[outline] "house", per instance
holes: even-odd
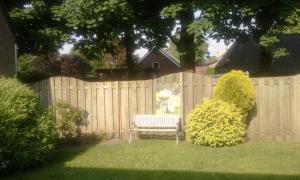
[[[259,73],[260,67],[260,54],[259,45],[252,41],[244,42],[236,41],[228,50],[218,62],[215,67],[215,72],[219,74],[227,72],[233,69],[239,69],[244,71],[248,71],[251,74]],[[300,34],[285,34],[280,37],[279,47],[284,48],[289,52],[288,56],[276,59],[274,58],[272,59],[271,70],[272,74],[278,74],[276,75],[287,74],[293,74],[300,73]]]
[[[16,73],[16,49],[14,33],[10,23],[9,22],[8,14],[2,1],[0,1],[0,52],[0,75],[9,76],[13,77]]]
[[[153,76],[160,76],[168,74],[180,72],[181,70],[180,64],[178,60],[170,54],[162,49],[156,49],[154,48],[141,58],[137,64],[137,65],[143,69],[146,74],[150,74]]]
[[[206,75],[209,73],[210,69],[214,69],[219,60],[222,56],[224,54],[220,54],[217,58],[217,56],[213,56],[212,58],[208,60],[204,60],[200,65],[195,67],[195,73],[199,74]]]

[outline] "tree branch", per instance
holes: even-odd
[[[179,44],[179,39],[178,39],[171,35],[168,36],[172,42],[176,45],[177,48]]]

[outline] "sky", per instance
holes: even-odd
[[[208,50],[210,54],[210,56],[218,56],[226,51],[230,46],[231,45],[227,46],[225,45],[224,41],[217,42],[216,40],[212,39],[208,39],[208,43],[209,45]],[[73,45],[71,44],[65,44],[61,50],[60,48],[60,53],[63,54],[68,54],[71,50],[73,47]],[[147,49],[142,48],[137,50],[136,50],[134,54],[138,55],[139,57],[143,57],[148,51]]]

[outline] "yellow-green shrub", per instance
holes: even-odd
[[[186,131],[188,136],[194,144],[208,145],[213,147],[228,146],[235,145],[244,142],[245,131],[246,127],[245,123],[243,121],[243,117],[239,108],[237,108],[233,105],[220,100],[216,100],[204,100],[203,104],[198,106],[189,114],[187,118]]]
[[[255,95],[254,88],[253,84],[251,80],[245,73],[241,71],[234,70],[230,72],[225,74],[218,80],[213,92],[213,98],[225,101],[226,102],[235,104],[236,106],[237,107],[241,109],[244,115],[248,115],[246,114],[251,110],[255,103]]]

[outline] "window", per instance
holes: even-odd
[[[160,63],[158,62],[152,62],[152,68],[155,69],[160,69]]]

